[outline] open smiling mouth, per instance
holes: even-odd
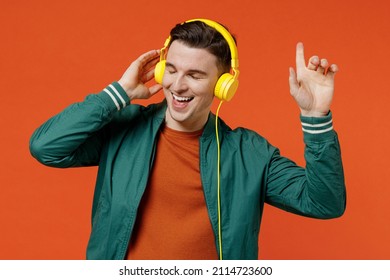
[[[182,103],[187,103],[193,100],[194,98],[195,97],[190,97],[178,96],[172,93],[172,96],[175,101]]]

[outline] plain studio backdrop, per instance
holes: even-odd
[[[340,137],[347,189],[347,210],[343,217],[333,220],[317,220],[296,216],[269,206],[265,208],[259,242],[261,259],[390,259],[390,228],[389,107],[390,85],[389,81],[390,5],[387,1],[314,1],[304,0],[284,1],[240,0],[211,1],[207,0],[189,1],[168,0],[162,1],[102,1],[98,0],[74,1],[2,1],[0,6],[0,74],[2,94],[0,152],[0,259],[84,259],[90,228],[91,205],[97,168],[56,169],[43,166],[29,155],[29,139],[34,130],[44,121],[70,104],[84,99],[87,94],[100,92],[107,84],[119,79],[131,61],[147,50],[161,48],[173,24],[193,18],[209,18],[227,25],[237,38],[241,72],[239,89],[235,97],[221,107],[221,117],[232,127],[242,126],[255,130],[281,149],[281,153],[303,165],[303,141],[298,108],[289,93],[288,80],[288,68],[295,65],[295,46],[298,41],[304,42],[306,59],[315,54],[339,65],[340,71],[336,76],[336,90],[332,107],[334,126]],[[160,92],[151,102],[159,102],[164,97]]]

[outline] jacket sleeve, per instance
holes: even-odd
[[[92,166],[98,164],[104,136],[104,128],[112,119],[116,113],[124,108],[130,103],[129,99],[123,89],[118,83],[115,82],[107,86],[101,93],[88,95],[83,102],[72,104],[63,111],[50,119],[40,126],[33,134],[30,140],[30,152],[38,161],[48,166],[64,168],[67,167]]]
[[[317,118],[301,117],[302,128],[304,135],[306,168],[300,167],[290,160],[281,156],[278,149],[275,149],[271,157],[269,165],[269,171],[267,181],[266,202],[277,207],[296,214],[317,218],[326,219],[339,217],[344,213],[346,205],[346,194],[343,169],[340,148],[337,135],[333,129],[332,118],[332,113],[325,117]]]

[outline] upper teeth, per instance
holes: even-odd
[[[173,98],[177,101],[182,102],[187,102],[192,100],[194,98],[192,97],[184,97],[178,96],[174,94],[172,94]]]

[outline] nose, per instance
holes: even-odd
[[[188,88],[188,86],[184,76],[180,75],[173,75],[172,78],[171,84],[169,88],[173,91],[178,93],[186,91]]]

